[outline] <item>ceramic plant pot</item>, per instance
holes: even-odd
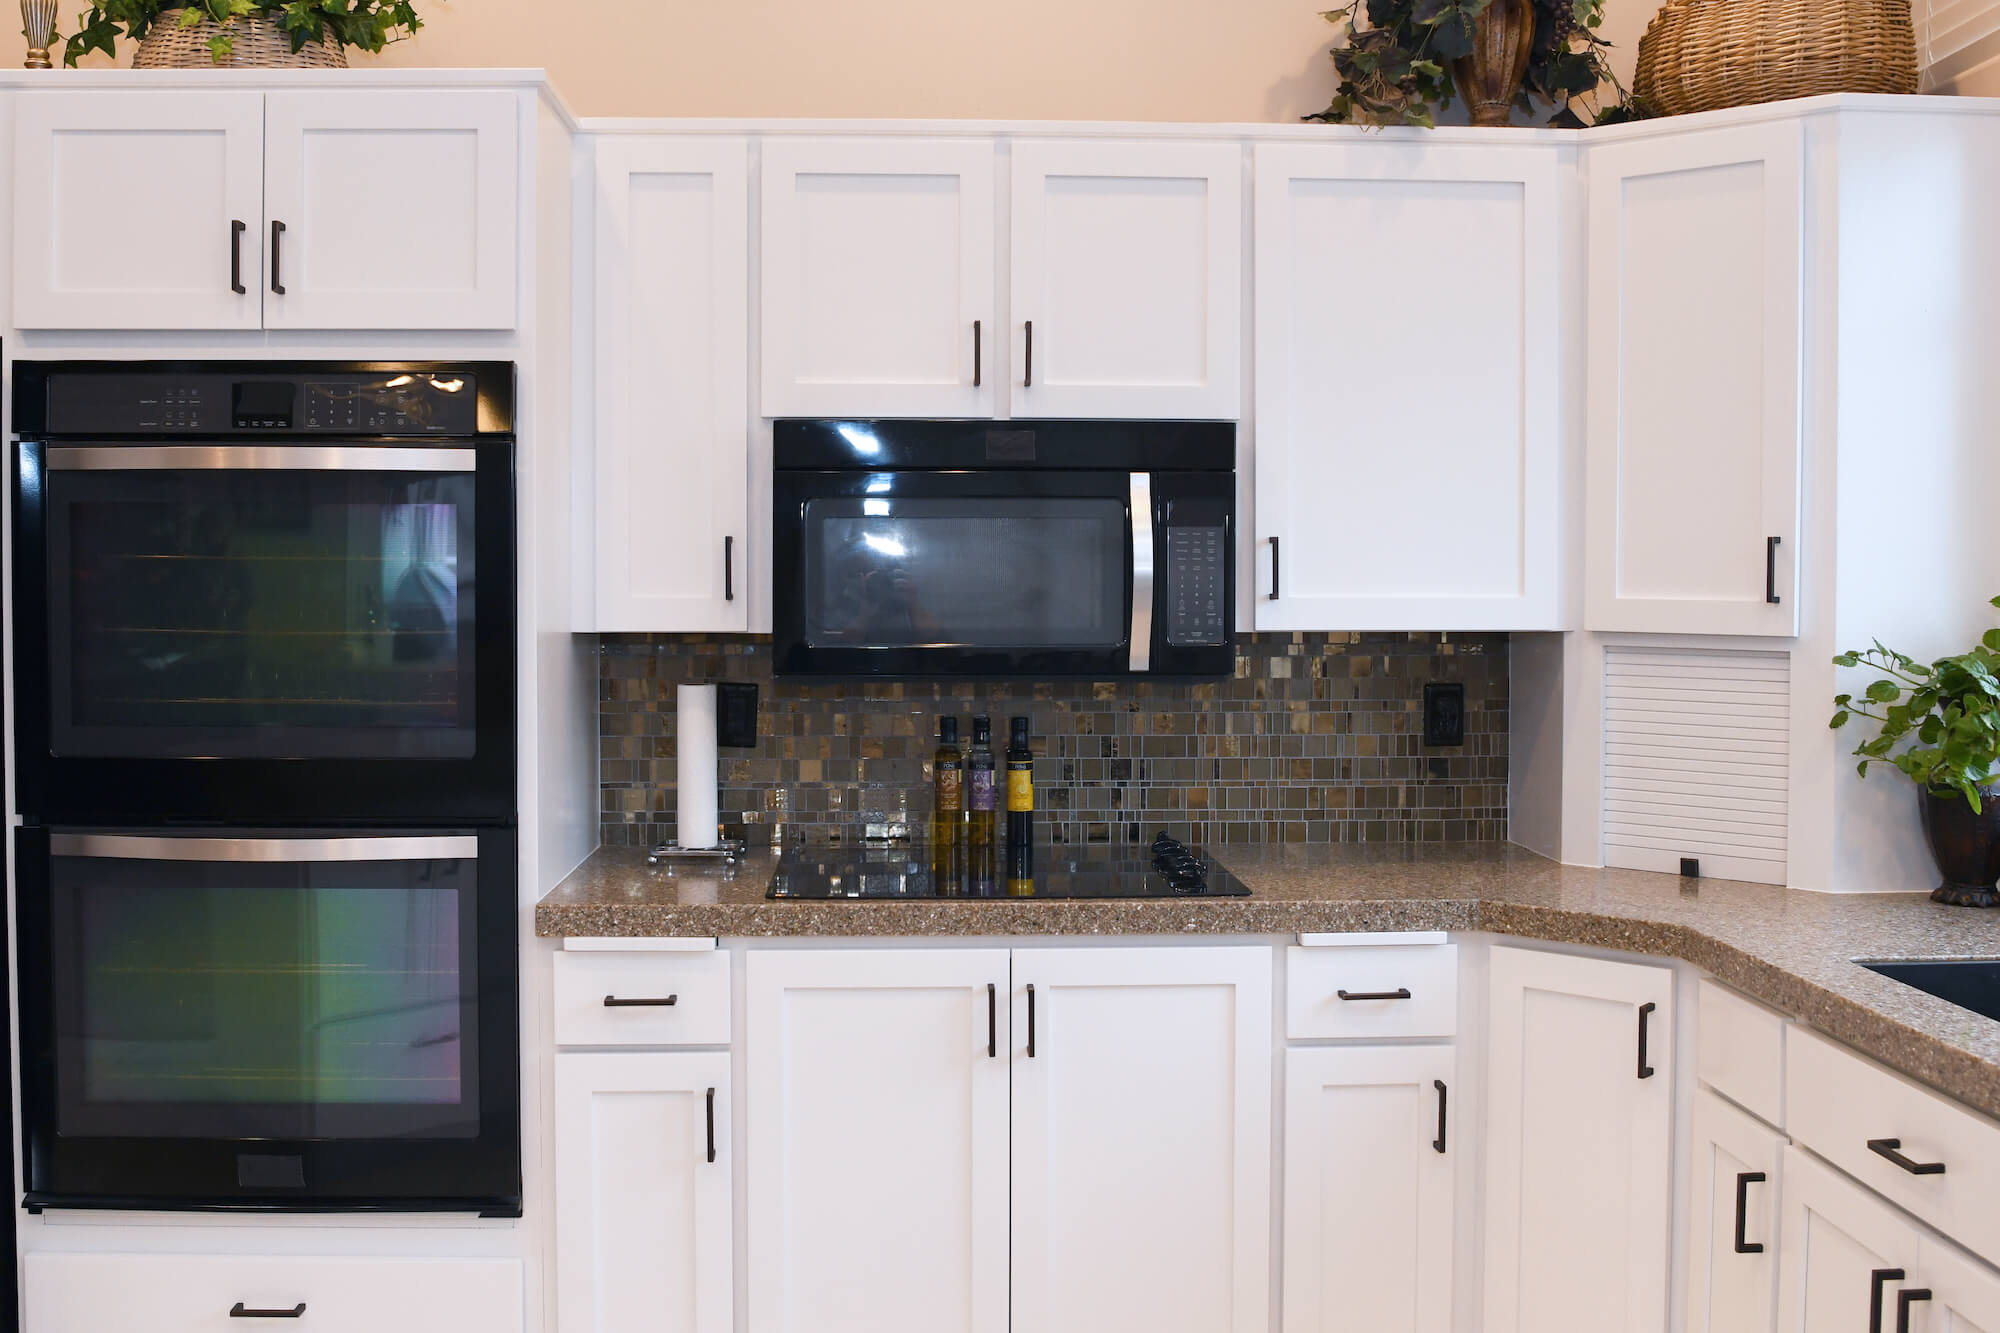
[[[1476,21],[1473,53],[1450,63],[1456,89],[1467,104],[1473,126],[1507,126],[1531,56],[1536,22],[1531,0],[1494,0]]]
[[[1934,901],[1951,905],[1982,907],[2000,906],[2000,893],[1996,893],[1996,881],[2000,881],[2000,782],[1981,787],[1982,812],[1974,813],[1969,802],[1959,795],[1943,796],[1924,788],[1919,795],[1922,826],[1929,846],[1943,879],[1932,895]]]

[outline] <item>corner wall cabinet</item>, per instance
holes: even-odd
[[[520,101],[515,93],[494,90],[176,91],[169,93],[34,90],[15,99],[14,324],[32,330],[508,330],[517,323]],[[134,246],[128,233],[136,216],[155,243]]]

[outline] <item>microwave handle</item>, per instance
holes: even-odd
[[[1154,581],[1155,573],[1154,516],[1151,473],[1130,473],[1130,518],[1133,560],[1129,669],[1135,673],[1150,672],[1153,632]]]
[[[447,448],[340,446],[238,446],[234,445],[104,446],[53,446],[46,451],[49,471],[318,471],[472,473],[477,471],[477,452],[471,449]]]
[[[155,837],[97,834],[51,834],[48,851],[54,857],[172,862],[247,863],[340,863],[431,860],[474,860],[480,854],[477,836],[397,836],[346,838],[273,838]]]

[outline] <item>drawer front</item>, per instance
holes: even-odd
[[[104,1333],[108,1330],[152,1330],[156,1333],[241,1333],[246,1328],[298,1329],[303,1333],[432,1333],[444,1329],[476,1329],[483,1333],[519,1333],[523,1324],[522,1265],[516,1260],[255,1257],[166,1255],[37,1253],[25,1257],[22,1275],[26,1327],[38,1333]],[[288,1316],[303,1304],[296,1321]]]
[[[662,1046],[727,1044],[730,1039],[730,955],[716,950],[698,954],[559,953],[554,957],[555,1032],[559,1046]]]
[[[1451,1036],[1456,1034],[1458,1013],[1458,953],[1456,944],[1405,946],[1295,947],[1288,950],[1287,1036],[1292,1039],[1370,1038],[1383,1039]]]
[[[1795,1140],[1962,1245],[1986,1255],[2000,1249],[2000,1126],[1904,1079],[1815,1034],[1795,1027],[1788,1036],[1786,1066],[1788,1130]],[[1914,1165],[1945,1168],[1920,1174],[1886,1157],[1892,1150]],[[1870,1141],[1895,1140],[1894,1148],[1870,1149]]]
[[[1706,978],[1699,983],[1697,999],[1697,1071],[1699,1079],[1730,1100],[1774,1126],[1784,1125],[1784,1053],[1786,1020]]]

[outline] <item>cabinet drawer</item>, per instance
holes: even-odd
[[[1784,1125],[1784,1069],[1785,1019],[1709,980],[1699,982],[1697,1001],[1697,1069],[1699,1080],[1773,1126]]]
[[[730,967],[728,954],[718,950],[693,955],[559,953],[554,957],[555,1035],[559,1046],[657,1046],[726,1044],[730,1039]]]
[[[1457,1033],[1458,950],[1451,944],[1295,947],[1288,951],[1287,1035],[1292,1039],[1442,1037]]]
[[[1984,1255],[2000,1248],[2000,1126],[1908,1081],[1810,1032],[1795,1027],[1788,1036],[1786,1058],[1787,1127],[1793,1139],[1966,1247]],[[1869,1147],[1869,1143],[1893,1140],[1894,1150],[1913,1164],[1943,1166],[1944,1170],[1918,1174]]]
[[[297,1322],[272,1320],[264,1326],[309,1330],[313,1333],[432,1333],[440,1329],[476,1329],[483,1333],[518,1333],[523,1323],[522,1268],[516,1260],[264,1257],[40,1253],[27,1256],[23,1268],[25,1327],[40,1333],[102,1333],[106,1330],[157,1330],[161,1333],[228,1333],[258,1324],[230,1312],[240,1304],[247,1311],[302,1311]]]

